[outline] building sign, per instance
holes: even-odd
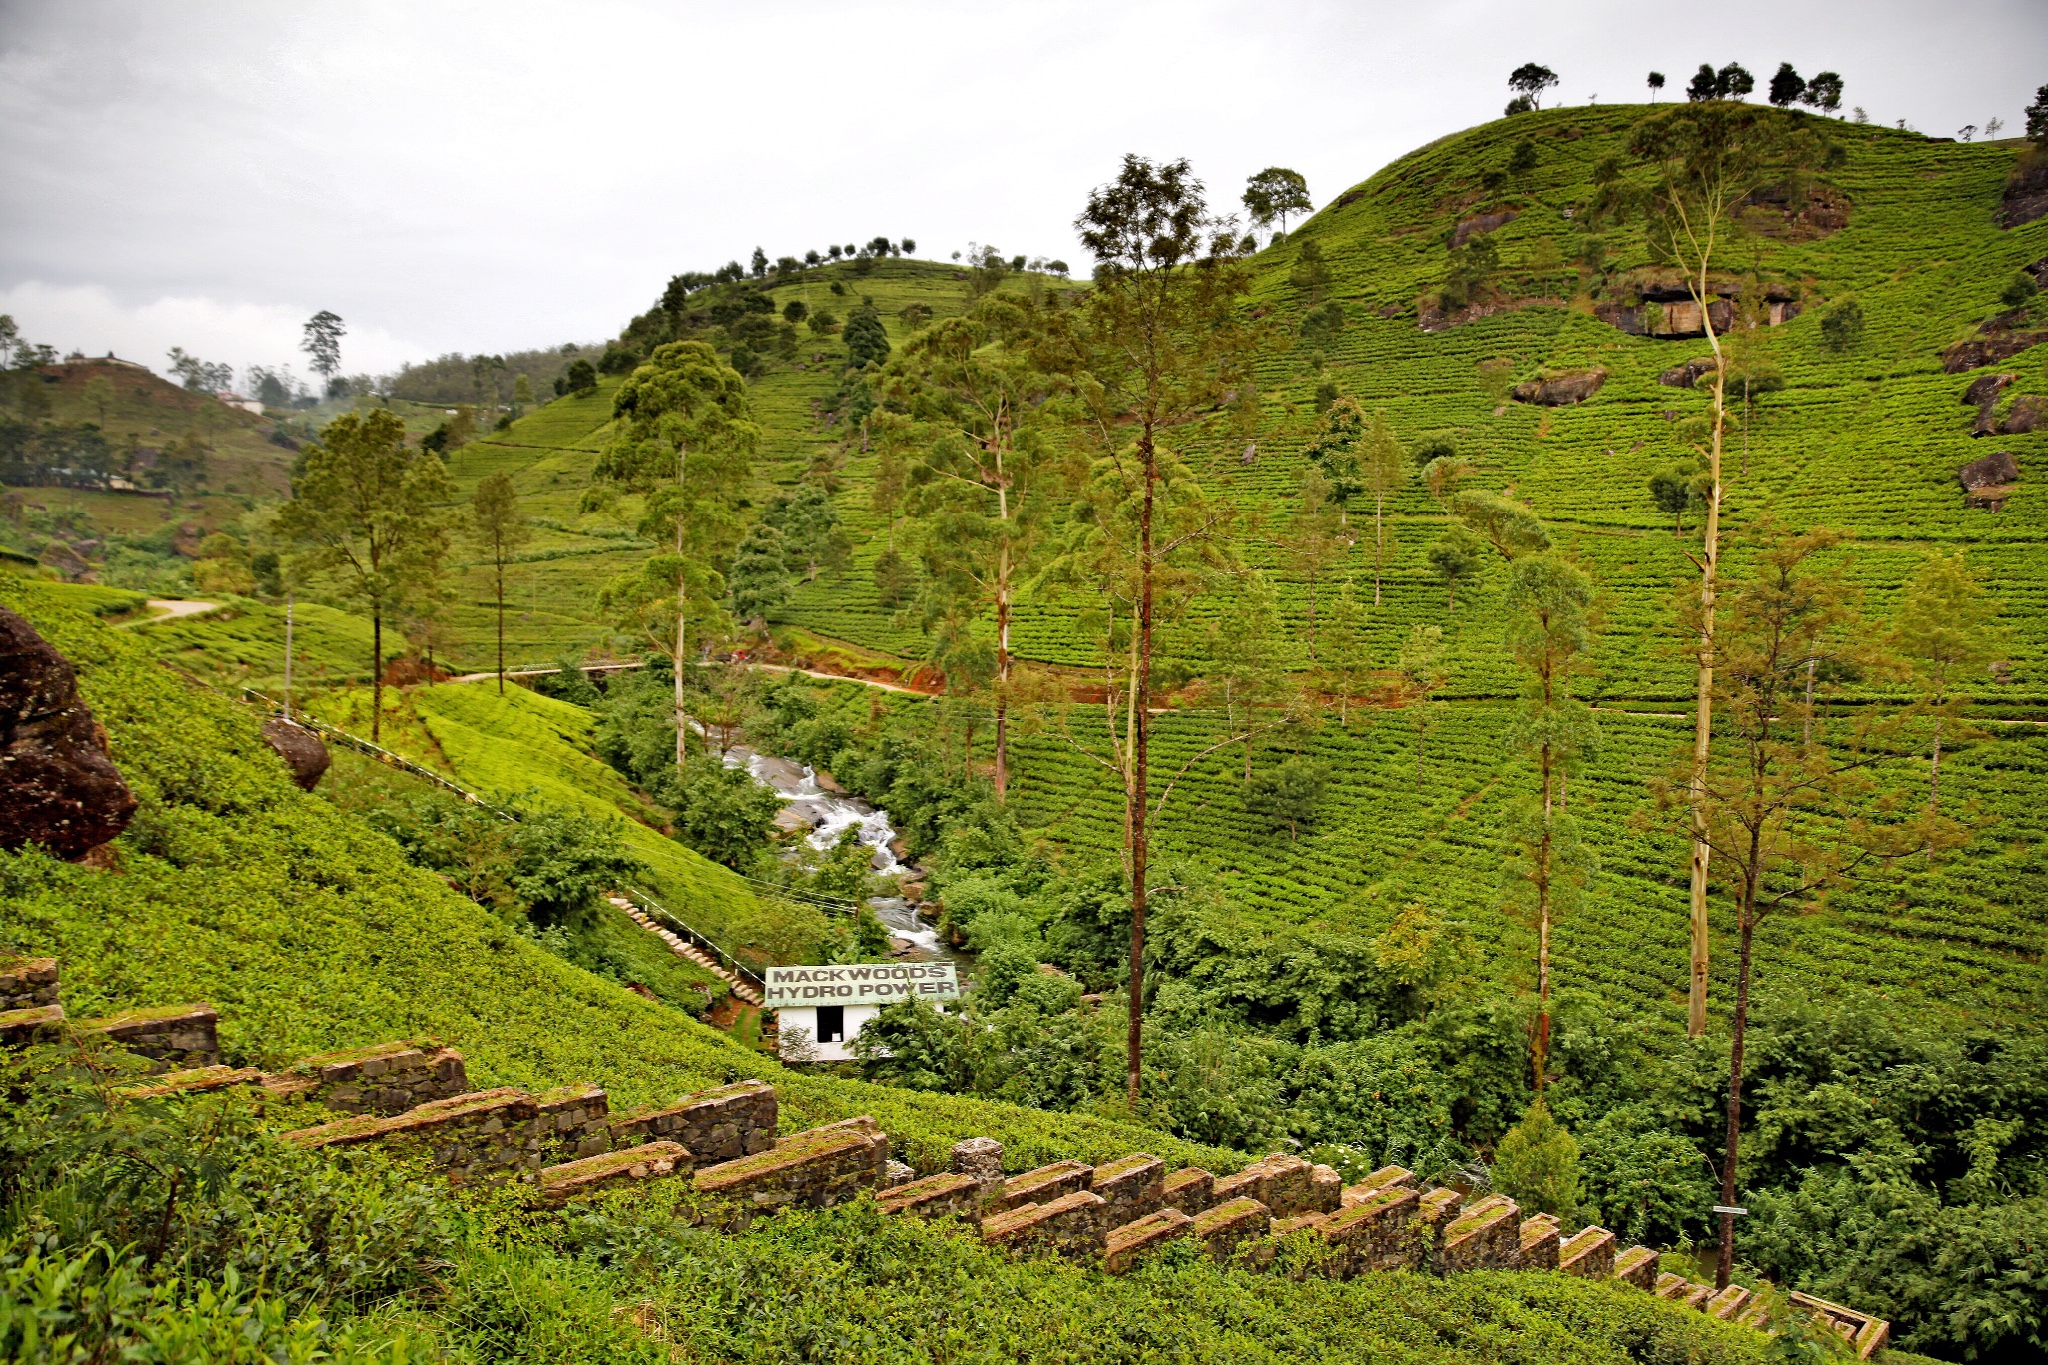
[[[958,1000],[961,994],[954,964],[947,962],[908,962],[898,963],[821,966],[770,967],[766,974],[765,1008],[834,1005],[881,1005],[908,998],[932,1002]]]

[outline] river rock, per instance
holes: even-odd
[[[118,835],[131,819],[137,803],[108,753],[106,733],[78,693],[73,666],[18,614],[0,608],[0,848],[14,849],[33,842],[66,859],[76,859]]]
[[[1516,401],[1546,406],[1559,406],[1579,403],[1593,395],[1604,383],[1607,373],[1603,367],[1589,371],[1531,380],[1517,386],[1512,393]]]
[[[316,733],[290,721],[273,717],[262,726],[262,734],[266,743],[281,756],[291,770],[294,782],[303,790],[313,791],[332,761],[324,743]]]
[[[821,791],[835,795],[847,795],[846,790],[833,776],[829,771],[822,769],[816,769],[813,773],[813,780]]]

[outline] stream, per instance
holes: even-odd
[[[777,824],[788,829],[809,829],[808,844],[821,851],[833,847],[848,828],[857,828],[859,841],[871,851],[871,867],[878,876],[891,879],[915,874],[915,870],[900,861],[891,845],[898,839],[886,811],[850,794],[821,787],[813,768],[779,757],[761,754],[743,746],[734,746],[723,759],[726,767],[744,767],[756,782],[775,792],[784,804]],[[909,946],[898,955],[913,960],[943,960],[955,963],[963,979],[970,973],[969,960],[942,941],[935,927],[920,916],[916,908],[902,896],[875,896],[866,902],[896,940]]]

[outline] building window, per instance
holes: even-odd
[[[841,1043],[844,1037],[844,1007],[839,1005],[822,1006],[817,1007],[817,1025],[816,1040],[820,1043]]]

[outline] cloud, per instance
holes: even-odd
[[[251,365],[290,366],[304,374],[306,357],[299,349],[303,321],[318,309],[224,301],[202,296],[165,296],[148,303],[124,305],[106,288],[95,285],[56,286],[30,281],[0,290],[0,311],[13,317],[26,341],[51,344],[61,353],[116,354],[167,375],[167,353],[174,345],[207,360],[231,364],[240,376]],[[388,371],[427,354],[421,345],[395,337],[380,327],[352,327],[343,342],[344,369],[349,373]]]

